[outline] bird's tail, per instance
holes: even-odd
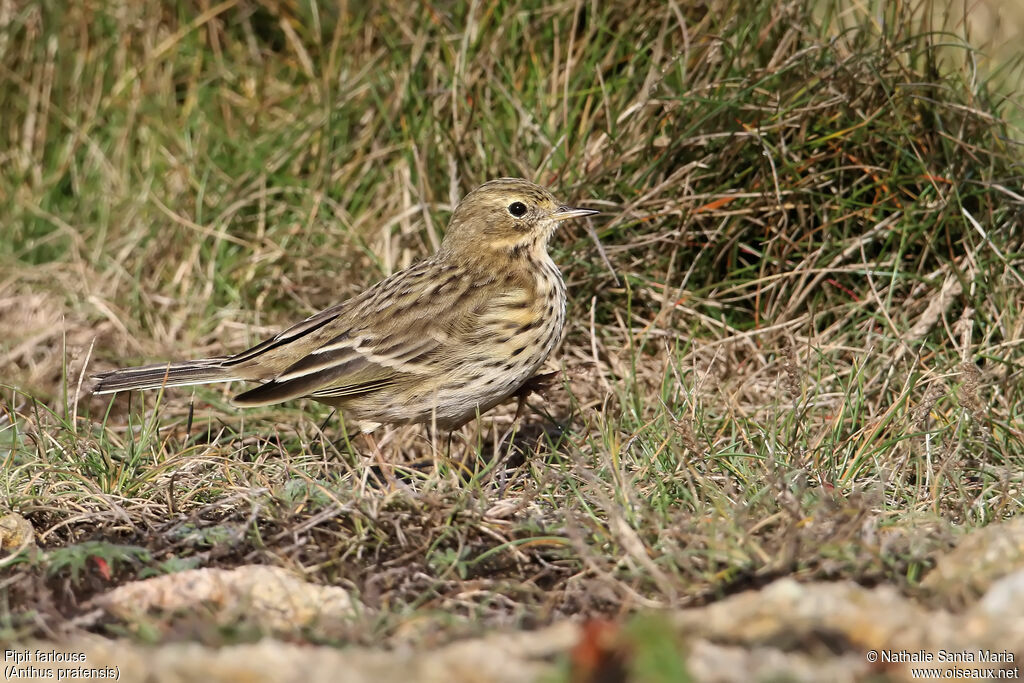
[[[241,379],[237,373],[237,368],[223,366],[226,357],[177,362],[172,362],[120,369],[92,375],[95,384],[92,389],[93,394],[103,394],[121,391],[156,389],[167,387],[223,382]]]

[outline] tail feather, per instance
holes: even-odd
[[[96,383],[92,390],[93,394],[104,394],[122,391],[156,389],[167,387],[223,382],[241,379],[237,374],[237,368],[224,367],[223,363],[227,358],[211,358],[197,360],[156,364],[122,369],[96,374],[91,377]]]

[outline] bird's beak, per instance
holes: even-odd
[[[561,221],[569,219],[587,216],[599,213],[599,211],[595,210],[567,207],[569,206],[562,206],[553,211],[552,218],[556,221]]]

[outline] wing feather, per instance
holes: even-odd
[[[333,322],[342,314],[343,304],[322,311],[284,330],[278,334],[246,350],[232,356],[224,361],[225,366],[237,365],[256,360],[260,357],[289,344],[293,344]]]
[[[418,381],[458,361],[458,340],[479,334],[482,319],[503,297],[487,300],[487,286],[496,276],[492,273],[474,273],[446,266],[444,273],[445,297],[434,296],[432,285],[423,283],[429,272],[405,271],[379,283],[355,298],[312,317],[229,360],[242,365],[263,367],[266,371],[250,373],[263,378],[265,383],[236,397],[235,401],[242,405],[264,405],[303,396],[318,398],[342,398],[359,396]]]

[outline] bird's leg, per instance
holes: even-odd
[[[393,469],[390,464],[386,463],[383,454],[371,432],[363,432],[363,437],[370,449],[389,490],[393,491],[397,489],[397,482],[394,475]]]
[[[535,374],[524,382],[513,395],[518,400],[516,413],[509,428],[501,437],[495,447],[496,457],[503,458],[508,454],[503,454],[504,447],[506,440],[514,437],[529,396],[534,393],[543,397],[544,393],[551,389],[557,379],[559,371]]]
[[[450,429],[446,430],[446,435],[444,439],[444,450],[438,448],[439,435],[437,425],[432,425],[430,429],[432,448],[433,467],[435,472],[439,472],[439,461],[443,461],[450,465],[453,463],[452,445],[454,434],[454,429]]]
[[[541,396],[554,385],[556,379],[559,373],[555,372],[536,374],[525,381],[516,391],[513,395],[518,399],[517,408],[513,423],[517,422],[521,415],[524,407],[529,396],[535,393]]]
[[[469,456],[468,454],[469,448],[464,448],[461,456],[457,462],[452,451],[454,435],[454,429],[447,430],[447,435],[445,439],[444,460],[450,468],[455,468],[455,470],[461,474],[467,469],[466,461]],[[466,443],[463,438],[462,442],[465,447]]]

